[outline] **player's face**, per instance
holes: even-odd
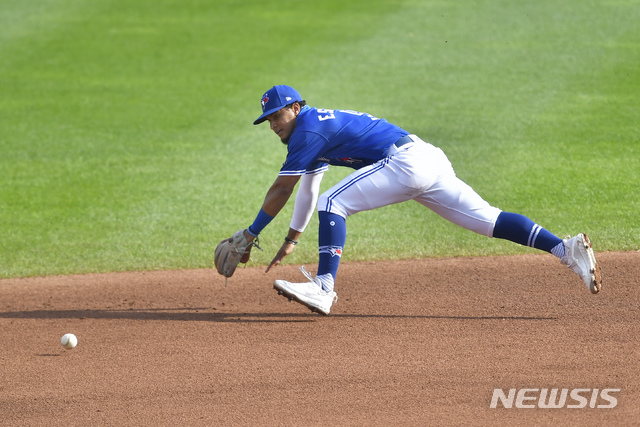
[[[300,110],[299,104],[295,103],[289,107],[285,107],[266,117],[270,124],[270,128],[278,135],[284,144],[288,144],[289,139],[294,130],[296,118]]]

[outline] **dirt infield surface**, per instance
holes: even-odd
[[[225,289],[224,280],[211,270],[108,274],[0,280],[0,424],[4,426],[180,426],[320,426],[533,425],[636,425],[640,422],[640,287],[640,252],[597,253],[604,275],[603,292],[591,296],[579,278],[549,255],[414,260],[395,262],[343,263],[336,289],[340,299],[326,318],[280,296],[272,288],[273,279],[303,280],[296,266],[282,266],[265,275],[262,268],[239,269]],[[578,393],[578,400],[568,395],[562,409],[538,408],[540,390],[555,388]],[[505,408],[501,399],[494,410],[490,406],[495,389],[517,389],[512,409]],[[73,350],[62,349],[59,338],[68,331],[78,335],[79,345]],[[515,408],[520,393],[520,403],[534,408]],[[603,398],[602,389],[612,390]]]

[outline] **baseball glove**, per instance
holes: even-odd
[[[251,249],[254,246],[261,250],[257,237],[253,242],[249,243],[245,235],[245,229],[237,231],[231,238],[222,241],[216,248],[214,262],[218,273],[227,278],[231,277],[234,273],[239,262],[245,263],[248,261]],[[226,278],[225,280],[226,287]]]

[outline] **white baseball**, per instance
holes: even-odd
[[[75,348],[78,343],[78,339],[77,338],[74,334],[68,333],[64,335],[63,335],[61,339],[61,345],[67,349],[71,349]]]

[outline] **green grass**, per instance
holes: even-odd
[[[640,100],[640,54],[640,1],[579,1],[555,2],[471,1],[449,2],[405,1],[308,2],[292,1],[221,1],[27,0],[0,4],[0,277],[131,270],[209,267],[217,242],[251,223],[287,152],[266,126],[252,127],[262,93],[274,84],[293,84],[313,106],[362,110],[385,118],[445,149],[459,175],[490,202],[504,210],[523,213],[558,235],[588,231],[598,251],[639,249],[640,227],[637,181],[640,174]],[[487,238],[453,226],[412,201],[351,217],[344,260],[524,253],[533,250]],[[269,263],[289,225],[291,203],[261,235],[265,253],[254,252],[254,264]],[[314,218],[290,262],[316,262],[317,222]],[[334,184],[349,171],[335,168],[325,175],[323,188]]]

